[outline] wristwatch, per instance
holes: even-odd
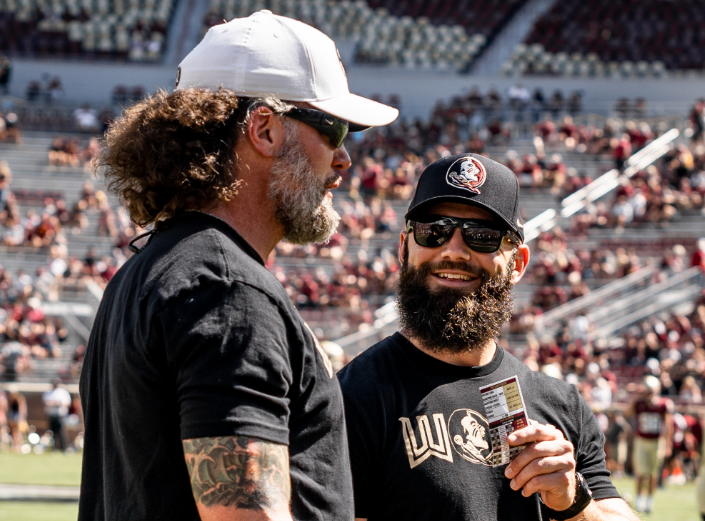
[[[592,500],[592,493],[587,483],[581,473],[575,471],[576,479],[576,495],[572,506],[565,510],[561,511],[556,511],[547,507],[543,502],[539,494],[542,512],[542,516],[546,519],[551,519],[557,521],[562,521],[573,518],[582,512],[589,504]]]

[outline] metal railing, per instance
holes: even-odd
[[[598,289],[551,310],[542,315],[536,317],[535,326],[538,331],[541,331],[548,327],[557,325],[560,320],[570,316],[586,308],[593,308],[597,304],[603,302],[609,297],[625,291],[629,291],[630,288],[637,287],[647,278],[652,276],[656,271],[655,266],[647,266],[627,276],[616,280],[605,285]]]
[[[627,168],[621,173],[615,169],[609,171],[574,193],[564,199],[561,203],[561,217],[566,218],[585,208],[588,204],[598,199],[619,186],[623,179],[628,179],[657,160],[668,152],[670,143],[676,139],[681,133],[675,128],[670,130],[630,157],[626,162]]]
[[[547,230],[556,225],[559,219],[569,217],[586,207],[590,203],[598,199],[617,187],[623,179],[628,179],[657,160],[668,152],[669,146],[680,134],[679,129],[673,128],[659,137],[631,156],[626,163],[627,168],[621,173],[615,169],[610,170],[587,185],[560,201],[562,209],[559,216],[553,209],[547,210],[538,216],[525,223],[525,242],[527,243],[536,238],[543,231]]]
[[[367,328],[338,339],[334,341],[353,355],[357,353],[353,351],[360,351],[364,349],[354,350],[355,345],[360,346],[362,342],[374,336],[382,334],[384,328],[394,323],[398,318],[398,314],[396,310],[396,301],[392,301],[384,305],[374,312],[375,320],[373,324]],[[370,347],[368,342],[364,347]]]
[[[697,266],[671,276],[665,280],[613,303],[587,316],[599,320],[614,316],[614,311],[634,309],[633,311],[614,320],[599,326],[588,334],[588,340],[593,341],[600,338],[604,338],[658,312],[680,304],[685,304],[702,290],[701,282],[702,274],[701,269]],[[669,290],[673,293],[668,295]],[[658,294],[659,298],[655,298]]]

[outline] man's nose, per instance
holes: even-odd
[[[344,170],[350,168],[351,164],[351,159],[344,145],[344,144],[335,150],[333,159],[332,166],[335,170]]]
[[[461,229],[456,226],[450,239],[442,245],[442,258],[450,260],[468,260],[470,257],[470,250],[464,242]]]

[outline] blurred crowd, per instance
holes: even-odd
[[[399,267],[397,257],[398,233],[416,181],[427,164],[442,157],[463,151],[493,155],[515,172],[524,191],[543,191],[560,199],[587,185],[596,174],[570,166],[577,156],[622,169],[627,158],[653,140],[664,128],[652,128],[647,122],[604,118],[578,120],[581,110],[581,93],[544,95],[539,89],[531,93],[519,84],[502,96],[495,89],[483,94],[475,87],[466,94],[436,105],[427,121],[419,119],[350,135],[346,144],[354,166],[343,174],[342,186],[333,196],[341,217],[340,227],[327,244],[302,247],[280,242],[267,264],[284,286],[293,302],[303,310],[351,310],[361,316],[361,323],[372,323],[372,311],[391,299]],[[622,183],[613,202],[595,202],[574,217],[569,230],[545,231],[533,245],[534,259],[527,280],[538,288],[529,306],[516,316],[512,329],[529,331],[536,316],[589,292],[593,281],[621,278],[646,265],[647,260],[633,249],[586,248],[574,250],[567,247],[574,237],[584,237],[592,227],[624,229],[644,222],[666,223],[682,211],[701,210],[705,171],[705,146],[693,138],[692,146],[675,146],[664,158]],[[48,260],[41,275],[54,289],[83,287],[89,280],[103,287],[131,254],[127,244],[142,231],[131,223],[125,210],[111,203],[105,193],[86,182],[78,200],[69,206],[60,194],[44,198],[22,214],[10,184],[12,176],[7,165],[0,165],[0,230],[5,247],[30,248],[47,253]],[[47,161],[51,167],[89,167],[100,150],[100,141],[58,135],[47,152]],[[69,237],[84,233],[112,238],[112,252],[106,256],[95,246],[82,257],[68,254]],[[511,149],[516,137],[530,143],[534,152],[520,154]],[[662,262],[689,263],[678,247]],[[82,107],[74,113],[77,119],[97,116],[89,107]]]

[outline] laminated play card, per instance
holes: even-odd
[[[498,466],[508,464],[523,450],[525,446],[510,447],[506,437],[513,432],[527,426],[529,421],[526,415],[524,402],[517,375],[479,388],[482,397],[489,426],[492,446],[492,450],[489,460],[493,466]]]

